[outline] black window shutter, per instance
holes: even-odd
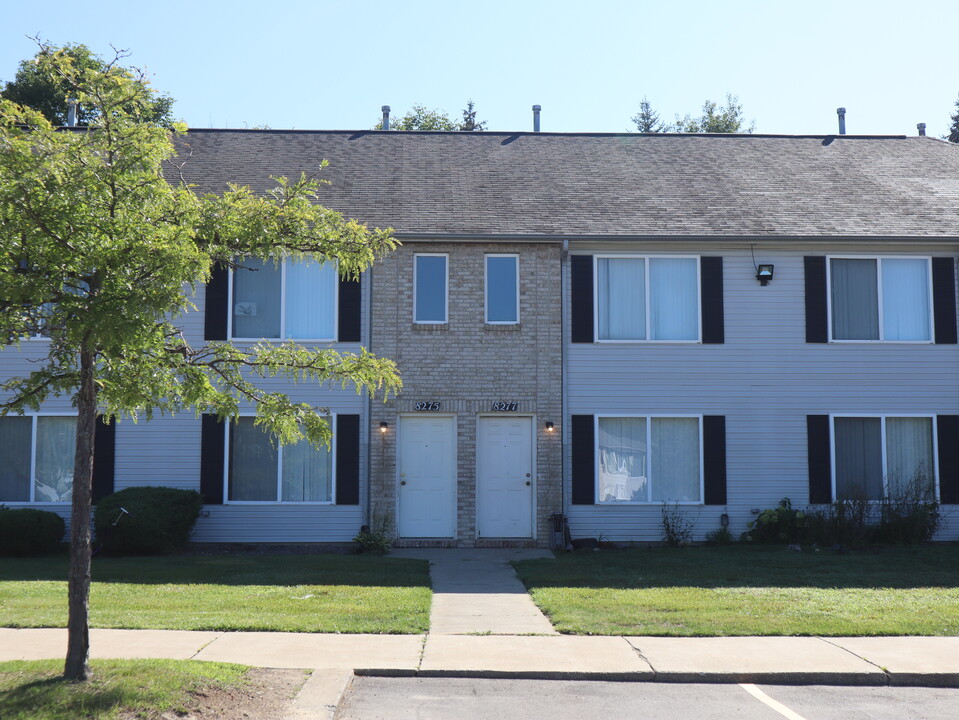
[[[959,416],[953,415],[940,415],[937,419],[939,465],[939,480],[940,502],[944,504],[959,504]]]
[[[594,415],[571,415],[571,458],[572,504],[587,505],[595,505],[595,460]]]
[[[826,267],[826,258],[822,256],[808,256],[804,258],[805,276],[806,343],[828,343]]]
[[[205,504],[223,504],[225,432],[223,424],[215,414],[203,414],[201,429],[200,490]]]
[[[361,338],[361,276],[354,280],[339,278],[338,340],[342,342],[359,342]]]
[[[703,416],[703,442],[705,505],[725,505],[727,501],[726,452],[726,416]]]
[[[211,275],[206,287],[204,329],[204,339],[209,340],[227,340],[228,307],[229,271],[221,265],[215,265],[211,270]]]
[[[940,344],[957,344],[957,328],[955,266],[953,258],[932,258],[933,299],[934,304],[935,343]]]
[[[700,257],[701,288],[702,340],[703,344],[724,344],[723,277],[723,257]]]
[[[114,491],[115,469],[115,435],[116,421],[106,424],[101,416],[97,416],[94,438],[94,457],[92,499],[94,504]]]
[[[809,490],[809,504],[826,504],[832,502],[831,451],[830,424],[828,415],[807,415],[807,439]]]
[[[575,343],[594,343],[593,275],[593,257],[588,255],[571,255],[570,259],[571,281],[571,341]]]
[[[334,439],[336,446],[336,505],[359,505],[360,435],[360,415],[337,415]]]

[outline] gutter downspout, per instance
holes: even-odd
[[[366,421],[368,441],[366,459],[366,473],[367,477],[365,506],[364,511],[364,523],[372,528],[371,507],[372,485],[372,458],[375,432],[372,426],[372,410],[373,396],[367,395]],[[372,277],[374,270],[372,263],[366,270],[367,277],[366,288],[367,301],[365,305],[364,332],[367,350],[371,345],[371,323],[373,284]],[[378,438],[377,442],[382,443],[384,439]]]
[[[561,429],[561,507],[560,511],[564,517],[567,509],[566,496],[567,467],[566,452],[569,445],[567,382],[567,363],[566,354],[568,313],[567,308],[567,282],[569,247],[569,240],[565,237],[562,242],[561,259]]]

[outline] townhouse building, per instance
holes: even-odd
[[[836,136],[711,136],[602,134],[192,130],[186,138],[184,176],[201,190],[222,191],[230,181],[266,191],[273,176],[313,173],[327,159],[325,204],[371,225],[392,228],[403,245],[351,283],[340,280],[331,266],[286,263],[218,273],[197,296],[184,328],[189,341],[285,339],[352,352],[364,347],[397,361],[405,386],[396,398],[368,400],[350,389],[263,381],[265,387],[329,410],[336,437],[330,450],[296,446],[278,449],[246,418],[226,427],[210,417],[176,416],[135,424],[124,420],[103,433],[97,470],[100,492],[141,484],[201,489],[206,503],[193,538],[200,542],[344,542],[366,524],[387,528],[400,545],[454,546],[549,545],[554,513],[567,516],[572,535],[627,541],[659,541],[664,502],[693,522],[696,540],[725,523],[740,533],[755,513],[788,497],[799,506],[849,497],[876,499],[916,483],[943,504],[941,539],[959,540],[959,352],[956,311],[959,246],[959,147],[931,138]],[[0,418],[4,450],[21,468],[0,478],[0,502],[68,512],[69,487],[55,445],[70,432],[67,398],[28,418]],[[40,339],[0,352],[1,377],[23,373]]]

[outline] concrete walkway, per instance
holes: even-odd
[[[430,635],[443,635],[493,634],[498,635],[557,635],[556,631],[532,600],[510,564],[510,561],[554,557],[548,550],[526,549],[396,549],[388,557],[424,559],[429,561],[433,595],[430,619]]]

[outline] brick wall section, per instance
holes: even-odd
[[[450,542],[405,540],[404,545],[549,545],[550,538],[549,514],[562,511],[561,414],[561,247],[559,243],[493,243],[409,242],[376,264],[372,271],[371,351],[396,360],[405,385],[400,396],[385,403],[374,400],[371,413],[371,519],[376,523],[388,518],[395,532],[397,503],[396,434],[399,413],[411,413],[416,401],[440,401],[442,413],[456,415],[457,449],[457,536]],[[535,437],[536,514],[535,541],[476,541],[476,452],[477,415],[490,412],[492,401],[517,401],[517,415],[532,415]],[[425,252],[449,254],[449,322],[443,326],[412,324],[413,291],[413,254]],[[484,255],[491,253],[519,254],[520,290],[520,325],[485,325]],[[554,433],[544,431],[545,421],[556,423]],[[390,424],[388,433],[378,432],[382,420]]]

